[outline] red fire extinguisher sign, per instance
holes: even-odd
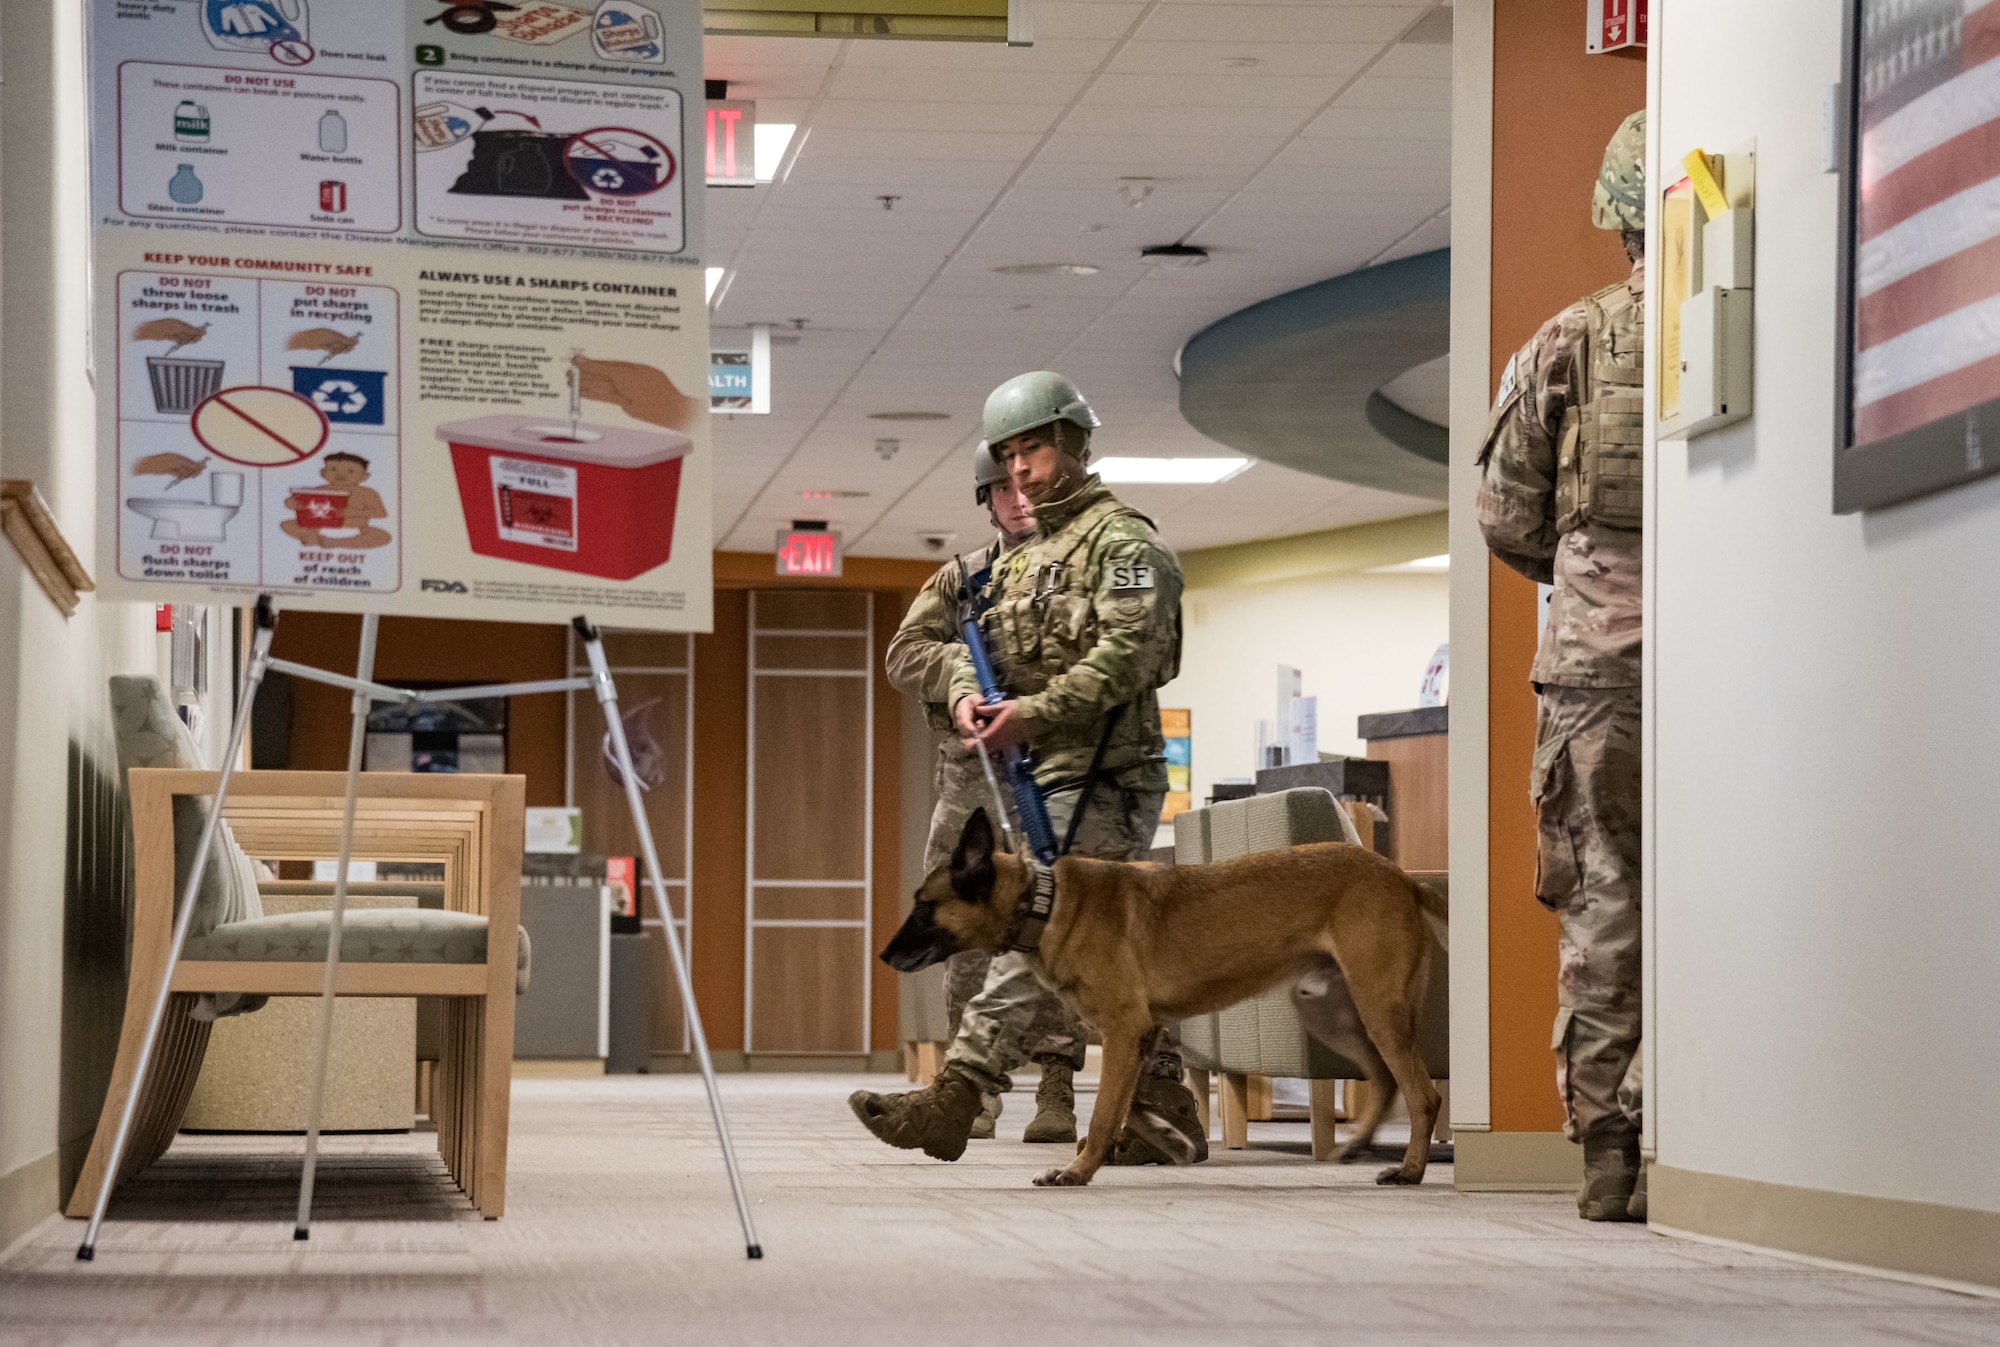
[[[1634,47],[1643,48],[1647,45],[1649,0],[1587,0],[1586,52],[1594,54]]]

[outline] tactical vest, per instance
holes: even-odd
[[[1098,579],[1088,562],[1091,546],[1105,526],[1119,517],[1139,518],[1151,526],[1153,521],[1125,504],[1112,500],[1089,509],[1058,557],[1044,550],[1031,570],[1024,593],[1018,587],[997,597],[987,624],[995,651],[1021,685],[1009,690],[1019,696],[1042,691],[1050,679],[1067,671],[1095,646],[1099,632],[1093,608]],[[1180,652],[1178,622],[1171,655],[1167,662],[1167,680],[1178,675]],[[1045,546],[1044,539],[1030,546]]]
[[[1584,348],[1579,352],[1577,402],[1566,410],[1558,452],[1556,491],[1556,528],[1563,534],[1589,523],[1630,530],[1643,527],[1643,305],[1623,281],[1583,300],[1586,316]]]

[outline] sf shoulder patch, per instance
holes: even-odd
[[[1109,567],[1110,582],[1112,590],[1149,590],[1155,588],[1155,570],[1151,564],[1131,561],[1111,563]]]

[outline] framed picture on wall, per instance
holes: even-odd
[[[2000,472],[2000,0],[1848,0],[1839,137],[1842,201],[1834,509],[1842,514],[1881,507]]]

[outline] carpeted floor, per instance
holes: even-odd
[[[1563,1196],[1455,1195],[1444,1165],[1418,1191],[1375,1187],[1374,1168],[1311,1164],[1302,1122],[1253,1125],[1253,1147],[1187,1170],[1106,1170],[1088,1190],[1036,1190],[1027,1183],[1055,1149],[1018,1144],[1032,1096],[1011,1095],[998,1142],[976,1143],[955,1166],[884,1148],[859,1129],[843,1100],[857,1085],[896,1088],[892,1078],[738,1074],[722,1081],[767,1258],[746,1262],[695,1076],[516,1081],[507,1219],[482,1223],[444,1178],[427,1136],[329,1138],[313,1240],[290,1239],[298,1142],[189,1136],[115,1204],[94,1264],[73,1261],[81,1223],[52,1221],[0,1268],[0,1342],[46,1344],[690,1343],[719,1344],[1378,1344],[1967,1344],[2000,1342],[2000,1302],[1797,1265],[1622,1227],[1585,1226]]]

